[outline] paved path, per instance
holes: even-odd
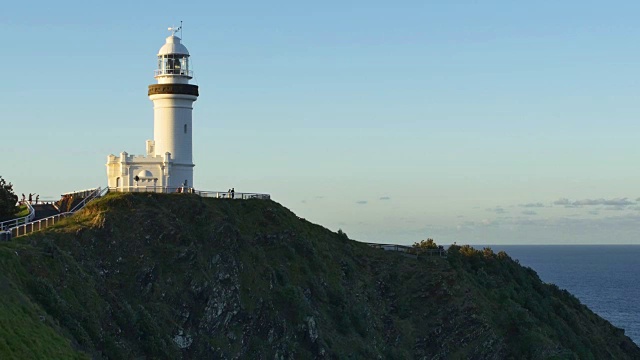
[[[51,204],[40,204],[36,205],[33,205],[35,212],[35,217],[33,221],[35,221],[55,215],[59,213],[57,209]]]

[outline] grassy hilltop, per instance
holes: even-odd
[[[452,247],[447,258],[409,258],[396,253],[374,249],[306,221],[273,201],[253,200],[205,199],[190,195],[134,194],[112,194],[93,202],[76,215],[47,230],[0,244],[0,359],[54,358],[67,359],[103,358],[280,359],[446,359],[522,359],[639,359],[640,349],[624,333],[590,311],[568,292],[541,282],[533,270],[522,267],[503,253],[482,252],[466,247]]]

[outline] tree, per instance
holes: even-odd
[[[483,249],[483,256],[487,259],[491,259],[494,257],[494,253],[492,249],[490,247],[486,247],[484,248]]]
[[[436,249],[440,248],[438,246],[433,239],[430,238],[426,240],[422,240],[419,242],[415,242],[412,246],[412,247],[409,251],[409,253],[416,254],[420,254],[425,253],[426,250]]]
[[[18,200],[18,196],[13,192],[13,186],[11,183],[7,183],[0,175],[0,220],[4,220],[13,218],[17,211],[17,207],[16,204]]]
[[[346,233],[341,229],[340,228],[337,232],[337,234],[341,237],[346,240],[350,240],[349,239]]]

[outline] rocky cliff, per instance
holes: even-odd
[[[488,359],[523,358],[640,359],[640,349],[618,329],[590,311],[568,292],[541,282],[533,270],[522,267],[506,255],[453,246],[447,258],[431,257],[413,258],[368,247],[300,218],[276,202],[260,200],[205,199],[189,195],[113,194],[89,204],[82,212],[47,230],[0,245],[0,358],[13,358],[294,359],[440,359],[451,358]]]

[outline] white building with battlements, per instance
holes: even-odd
[[[156,84],[149,85],[148,96],[153,103],[154,113],[154,140],[146,140],[146,155],[130,155],[126,152],[121,152],[119,156],[111,155],[107,156],[107,168],[108,186],[119,191],[135,191],[145,187],[148,192],[150,187],[165,191],[185,187],[193,187],[193,170],[194,166],[192,158],[192,117],[193,103],[198,97],[198,86],[188,83],[194,74],[190,68],[189,53],[179,37],[175,36],[177,29],[170,28],[173,32],[158,52],[158,67],[155,71]]]

